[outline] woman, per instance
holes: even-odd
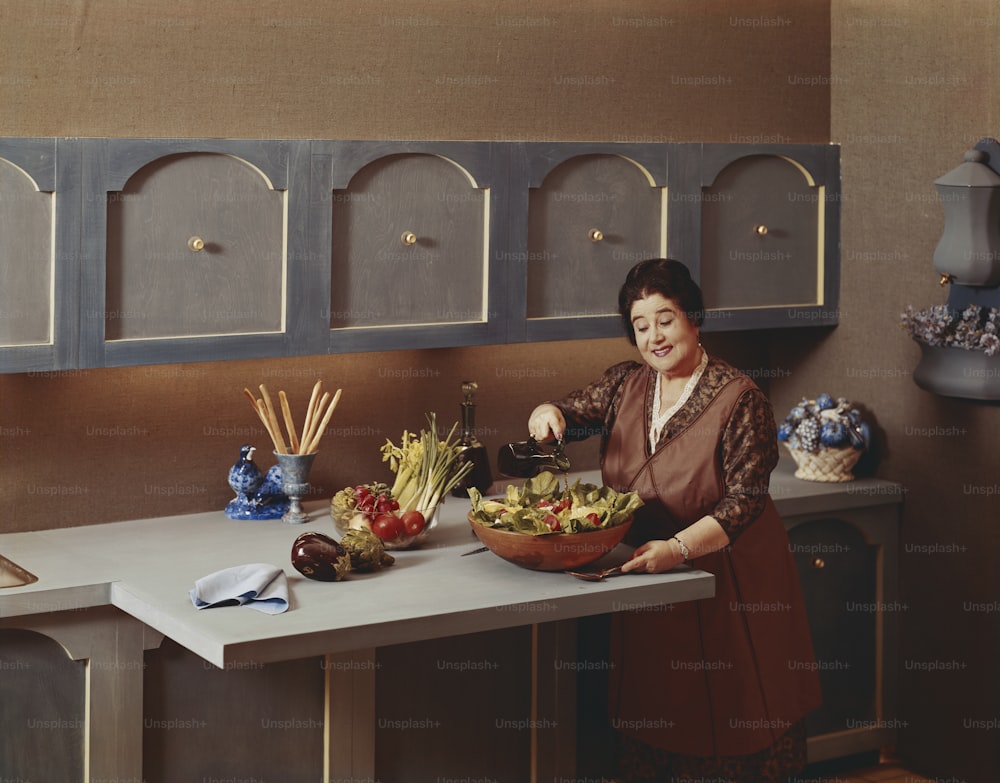
[[[602,431],[601,462],[604,483],[617,489],[637,491],[645,502],[628,534],[636,549],[622,571],[658,573],[687,563],[716,575],[716,595],[712,599],[681,603],[665,611],[618,613],[612,620],[611,719],[621,738],[620,769],[627,781],[709,780],[743,783],[782,781],[805,766],[804,716],[820,704],[819,680],[798,578],[783,525],[768,494],[769,476],[778,459],[773,409],[764,395],[746,375],[706,353],[698,341],[703,315],[702,294],[684,265],[674,260],[651,259],[631,269],[619,294],[619,309],[627,336],[644,363],[624,362],[608,369],[598,381],[560,400],[538,406],[529,417],[529,433],[540,441]]]

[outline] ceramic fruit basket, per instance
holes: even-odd
[[[476,536],[496,555],[521,567],[536,570],[563,570],[577,568],[597,560],[617,546],[625,537],[642,502],[636,493],[619,493],[610,488],[577,482],[561,490],[555,474],[545,471],[526,481],[523,487],[508,486],[505,497],[485,500],[474,488],[468,491],[473,505],[467,517]]]
[[[853,468],[869,445],[870,433],[868,425],[862,420],[861,414],[845,397],[834,399],[830,394],[821,394],[815,400],[803,398],[789,413],[778,428],[777,437],[788,449],[796,464],[795,478],[820,482],[845,482],[854,480]]]

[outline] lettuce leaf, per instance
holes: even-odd
[[[583,483],[579,479],[562,491],[557,475],[544,471],[524,482],[523,487],[508,486],[504,497],[497,499],[484,499],[481,493],[473,487],[468,490],[472,506],[472,515],[476,522],[486,526],[534,535],[555,535],[580,533],[617,526],[631,519],[637,509],[644,504],[636,492],[619,493],[609,487]],[[559,530],[553,531],[545,521],[546,517],[553,513],[560,519]],[[555,512],[553,506],[567,506]],[[592,515],[599,519],[596,523]]]

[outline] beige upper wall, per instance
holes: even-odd
[[[0,136],[152,136],[266,138],[359,138],[722,141],[762,138],[771,141],[823,142],[829,134],[829,3],[780,0],[758,3],[623,2],[616,0],[468,3],[459,0],[240,2],[129,0],[4,0],[0,42],[2,57]]]

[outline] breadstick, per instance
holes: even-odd
[[[278,422],[270,396],[264,384],[259,385],[263,398],[264,404],[266,408],[267,417],[270,424],[270,430],[275,446],[275,450],[279,453],[284,454],[288,453]]]
[[[322,412],[325,407],[330,396],[328,392],[324,392],[321,398],[315,408],[309,431],[306,438],[303,443],[304,453],[312,453],[308,447],[312,444],[321,421],[321,416]]]
[[[255,412],[257,412],[257,400],[251,392],[246,386],[243,391],[245,395],[249,400],[251,405]]]
[[[342,390],[338,389],[328,407],[320,425],[308,447],[307,453],[315,452],[318,448],[319,443],[338,403],[341,395]]]
[[[303,448],[307,442],[307,437],[315,415],[315,409],[316,403],[319,397],[322,384],[322,379],[316,381],[312,391],[310,399],[307,408],[306,417],[303,426],[301,441]]]
[[[280,389],[278,393],[285,425],[289,435],[292,452],[298,454],[299,453],[299,443],[286,393]]]
[[[265,406],[263,400],[257,400],[257,404],[256,404],[258,415],[262,423],[275,445],[275,449],[277,449],[277,445],[267,415]]]
[[[271,435],[270,428],[266,415],[263,411],[262,407],[263,403],[261,400],[257,400],[248,389],[244,388],[244,392],[249,400],[251,406],[261,422],[264,426],[269,435]]]

